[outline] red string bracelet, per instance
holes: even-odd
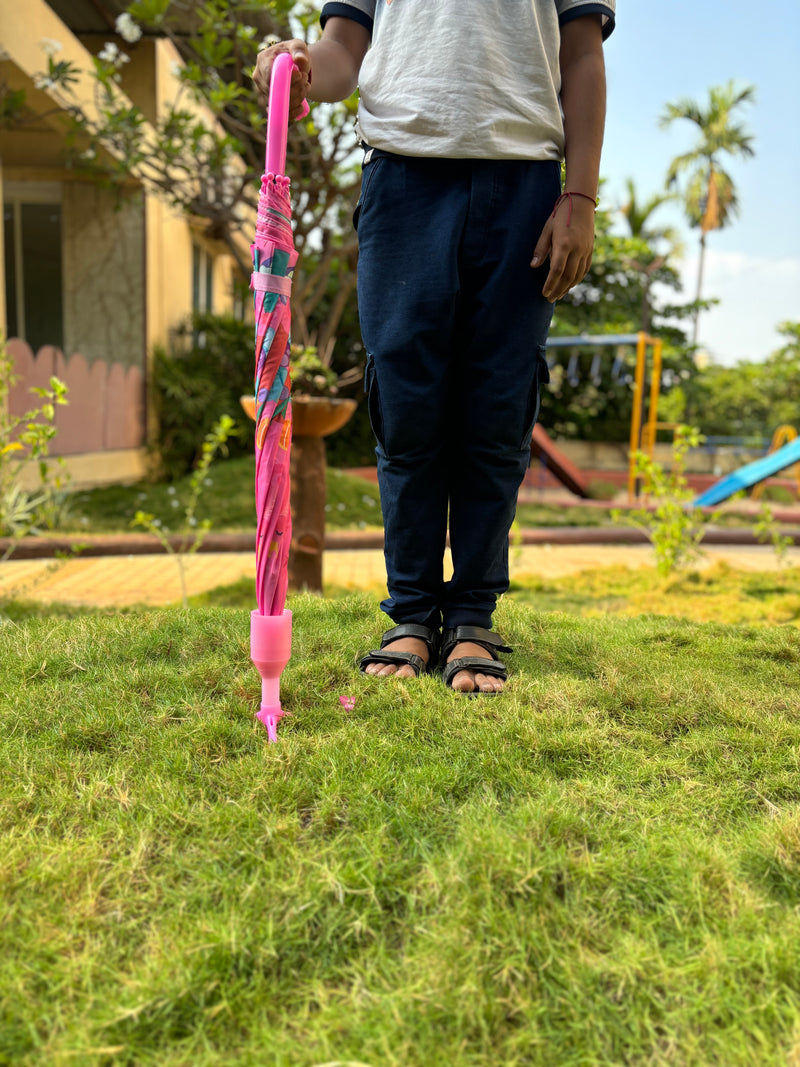
[[[568,201],[568,208],[567,227],[570,226],[572,214],[572,196],[578,196],[590,200],[597,207],[597,200],[589,195],[576,191],[568,191],[563,193],[557,198],[551,217],[554,218],[560,206],[565,199]]]

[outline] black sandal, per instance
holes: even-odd
[[[367,666],[374,663],[401,666],[410,665],[415,671],[417,677],[436,668],[440,641],[440,632],[420,624],[408,623],[398,625],[385,632],[382,637],[380,649],[371,651],[362,657],[359,664],[360,670],[365,671]],[[418,655],[409,652],[388,650],[384,646],[404,637],[412,637],[423,641],[428,648],[429,656],[427,663]]]
[[[472,626],[459,626],[455,628],[445,630],[443,637],[441,655],[442,677],[446,686],[452,688],[452,680],[459,671],[466,670],[507,680],[507,667],[498,659],[497,652],[511,653],[513,649],[505,644],[499,635],[485,628]],[[447,658],[457,644],[467,642],[477,644],[490,652],[492,658],[488,659],[475,656],[466,656],[447,662]],[[495,695],[475,689],[461,695]]]

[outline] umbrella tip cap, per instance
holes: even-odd
[[[277,742],[277,727],[280,720],[288,712],[284,712],[280,705],[266,705],[262,704],[259,711],[256,714],[257,719],[267,728],[269,742]]]
[[[256,611],[251,612],[251,658],[261,677],[261,705],[256,717],[267,727],[269,741],[277,741],[277,723],[285,713],[280,705],[280,676],[290,657],[292,616],[290,611],[285,609],[279,616],[265,616]]]

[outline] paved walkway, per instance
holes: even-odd
[[[0,563],[0,598],[12,596],[40,601],[114,608],[136,604],[165,605],[180,601],[181,591],[177,561],[166,555],[137,555],[74,559],[64,562],[49,560],[23,560]],[[553,579],[597,567],[620,565],[636,568],[654,564],[650,545],[544,545],[513,547],[510,552],[512,578],[539,576]],[[385,582],[382,550],[327,550],[324,559],[324,584],[347,589],[365,589],[380,593]],[[199,553],[183,560],[189,596],[244,579],[254,580],[254,559],[251,552]],[[737,569],[773,571],[780,567],[776,555],[769,547],[725,546],[707,546],[704,566],[723,559]],[[795,566],[800,565],[800,548],[792,548],[788,557]]]

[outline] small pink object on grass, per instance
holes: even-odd
[[[354,710],[355,704],[356,702],[354,697],[347,695],[340,695],[339,700],[340,703],[345,710],[349,712]]]

